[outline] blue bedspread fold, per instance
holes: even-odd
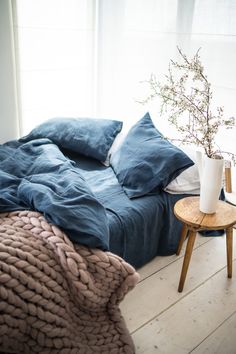
[[[105,250],[109,250],[109,235],[108,220],[105,209],[92,192],[84,178],[76,167],[74,162],[64,156],[57,146],[48,139],[37,139],[24,144],[17,141],[15,141],[0,145],[0,212],[28,209],[35,210],[41,212],[48,221],[60,227],[68,235],[71,240],[89,247]]]
[[[99,161],[89,159],[81,155],[75,154],[69,151],[63,151],[65,155],[76,162],[75,168],[82,174],[94,194],[101,204],[105,207],[108,219],[109,231],[109,243],[111,252],[117,254],[138,269],[157,255],[169,255],[175,253],[178,245],[182,224],[173,214],[173,208],[176,201],[184,196],[182,195],[172,195],[160,190],[139,198],[129,199],[118,181],[112,168],[103,166]]]

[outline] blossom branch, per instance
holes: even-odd
[[[204,72],[204,68],[200,60],[199,49],[191,60],[185,55],[179,47],[177,47],[182,62],[176,62],[171,59],[168,69],[168,73],[165,77],[166,81],[164,84],[159,83],[153,74],[148,82],[151,89],[151,93],[146,99],[140,102],[144,104],[154,99],[158,96],[161,100],[161,115],[164,110],[170,112],[168,119],[169,123],[173,125],[181,135],[182,142],[194,144],[203,148],[208,157],[213,157],[221,151],[216,147],[215,138],[221,125],[228,129],[235,128],[235,118],[232,117],[227,119],[223,119],[223,107],[217,107],[216,114],[212,114],[211,107],[212,95],[211,86]],[[181,120],[184,113],[188,113],[188,124],[182,124]],[[227,154],[233,158],[235,154],[228,152],[222,151],[222,154]]]

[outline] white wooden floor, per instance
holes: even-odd
[[[120,306],[134,341],[137,354],[145,353],[150,354],[154,353],[183,354],[189,353],[200,354],[206,353],[211,354],[236,354],[236,237],[236,230],[234,230],[234,250],[233,275],[232,279],[227,279],[225,236],[209,238],[198,235],[189,268],[184,288],[182,293],[178,293],[177,289],[183,260],[184,248],[180,256],[158,257],[139,270],[141,279],[133,291],[128,294]]]

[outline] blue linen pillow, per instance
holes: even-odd
[[[163,136],[155,127],[148,112],[144,117],[135,124],[130,130],[121,146],[111,157],[111,165],[116,175],[119,182],[130,199],[146,195],[157,187],[163,189],[183,171],[195,163],[181,150],[166,140]]]
[[[36,127],[27,135],[19,139],[20,142],[27,142],[36,139],[47,138],[60,147],[77,152],[83,155],[91,157],[100,161],[105,161],[108,152],[117,134],[121,131],[123,123],[120,121],[105,119],[81,118],[52,118]]]

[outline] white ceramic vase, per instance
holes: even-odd
[[[198,151],[196,157],[197,155],[197,162],[199,171],[200,181],[200,204],[199,208],[201,212],[208,214],[212,214],[216,212],[217,204],[220,194],[222,186],[223,177],[224,159],[218,159],[210,158],[206,156],[202,157],[202,153]]]

